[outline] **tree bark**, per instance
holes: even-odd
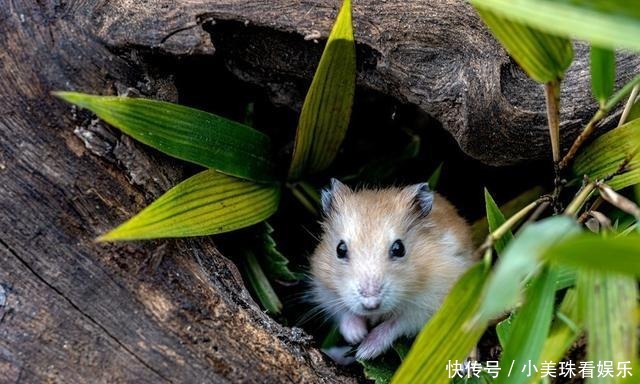
[[[154,75],[136,53],[143,51],[178,57],[220,55],[239,78],[270,90],[274,101],[298,109],[323,47],[312,40],[326,38],[340,2],[336,0],[294,1],[203,0],[173,1],[4,0],[0,7],[0,236],[0,382],[349,382],[355,380],[332,368],[300,329],[281,326],[263,313],[247,293],[235,265],[217,251],[211,238],[118,244],[97,244],[92,239],[136,212],[184,176],[183,165],[142,146],[49,95],[52,90],[77,90],[98,94],[122,93],[134,88],[149,96],[176,101],[176,87],[170,80]],[[488,34],[466,1],[388,1],[355,2],[354,13],[359,63],[358,84],[414,104],[440,121],[468,154],[489,164],[500,165],[549,156],[549,143],[544,116],[544,99],[541,87],[528,80]],[[584,46],[578,46],[578,59],[567,76],[561,94],[572,102],[563,104],[561,129],[565,147],[595,105],[590,97]],[[618,57],[621,81],[640,69],[638,60],[628,55]]]

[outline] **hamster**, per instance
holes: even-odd
[[[311,299],[324,311],[334,318],[343,337],[350,344],[358,344],[356,359],[373,359],[387,350],[398,337],[416,335],[438,308],[453,284],[473,262],[473,252],[470,228],[446,199],[430,190],[426,182],[401,188],[353,190],[333,178],[329,189],[323,190],[321,199],[324,216],[320,241],[310,259]]]

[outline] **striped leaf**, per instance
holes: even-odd
[[[538,366],[538,361],[550,328],[555,297],[555,284],[557,272],[552,269],[546,268],[533,279],[526,292],[525,301],[513,317],[509,332],[500,361],[500,366],[505,370],[509,369],[509,375],[500,375],[497,383],[512,384],[521,384],[527,382],[529,372],[521,368],[529,363]]]
[[[638,347],[636,312],[637,294],[637,281],[633,277],[601,272],[594,270],[580,272],[577,283],[578,293],[578,306],[580,315],[584,320],[588,340],[586,361],[613,361],[615,365],[619,362],[630,361],[637,357]],[[619,378],[615,377],[600,376],[595,380],[588,380],[587,383],[617,383]],[[615,371],[618,366],[613,366]]]
[[[593,180],[602,178],[617,171],[621,163],[628,157],[635,153],[640,143],[640,119],[635,119],[599,137],[580,153],[576,158],[573,167],[573,171],[575,175],[580,177],[586,175]],[[615,177],[606,183],[615,190],[640,183],[640,160],[636,154],[629,164],[629,171]]]
[[[351,0],[344,0],[343,4],[327,42],[319,64],[304,102],[298,124],[292,161],[289,171],[289,178],[294,180],[305,174],[321,171],[331,164],[338,152],[347,131],[355,89],[355,76],[356,70],[355,47],[351,15]]]
[[[419,383],[442,384],[449,383],[450,379],[446,368],[449,361],[463,361],[471,351],[487,327],[487,323],[478,320],[476,314],[480,303],[478,291],[484,284],[489,270],[484,263],[478,263],[464,274],[457,282],[436,313],[417,337],[409,353],[394,376],[391,383]]]
[[[612,95],[615,82],[615,69],[616,71],[615,55],[614,51],[610,49],[602,48],[595,46],[591,46],[590,62],[592,89],[594,96],[598,101],[601,106],[605,105],[608,98]]]
[[[636,50],[640,50],[640,19],[640,9],[635,1],[623,0],[580,0],[564,1],[542,0],[472,0],[474,6],[493,11],[502,17],[509,18],[546,32],[566,37],[571,37],[586,40],[603,47],[614,48],[618,47]]]
[[[256,181],[273,181],[273,173],[270,149],[270,139],[262,133],[248,126],[199,110],[162,101],[134,98],[90,95],[72,92],[59,92],[55,94],[68,102],[92,111],[101,119],[137,140],[171,156],[223,172],[227,174]]]
[[[553,361],[558,362],[562,358],[581,332],[581,323],[577,313],[577,294],[576,290],[572,288],[567,291],[560,306],[556,314],[556,318],[552,326],[541,352],[539,361]]]
[[[587,233],[576,235],[555,244],[546,250],[544,258],[553,263],[570,266],[575,268],[614,272],[631,275],[640,276],[640,236],[633,234],[620,237],[603,237]]]
[[[573,50],[570,40],[545,33],[521,23],[515,18],[507,16],[488,6],[484,0],[471,0],[482,19],[494,35],[513,58],[531,78],[540,83],[548,83],[562,78],[573,57]]]
[[[135,216],[115,229],[99,238],[102,241],[144,239],[174,237],[184,237],[209,235],[231,231],[261,222],[273,214],[278,207],[280,190],[277,184],[260,184],[235,178],[212,170],[207,170],[197,174],[175,186]]]

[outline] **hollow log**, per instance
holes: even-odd
[[[263,313],[248,294],[234,264],[218,252],[212,238],[114,244],[95,244],[95,237],[135,213],[185,176],[185,165],[142,146],[49,95],[52,90],[77,90],[98,94],[135,92],[166,100],[177,100],[176,85],[147,66],[139,52],[151,52],[173,57],[221,55],[228,69],[241,79],[269,90],[273,101],[298,110],[339,4],[337,0],[293,1],[200,0],[182,1],[5,0],[0,7],[0,284],[0,383],[29,382],[353,382],[357,379],[331,366],[301,329],[282,326]],[[417,106],[442,123],[467,154],[488,164],[502,165],[546,157],[549,149],[541,87],[527,79],[492,38],[467,3],[460,1],[385,1],[355,2],[354,13],[359,63],[358,84]],[[572,102],[562,106],[563,141],[566,145],[592,111],[585,46],[577,44],[576,61],[568,73],[561,92]],[[638,59],[619,54],[619,82],[640,70]]]

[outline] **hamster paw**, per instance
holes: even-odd
[[[395,321],[385,321],[373,329],[365,338],[359,346],[356,353],[356,359],[370,360],[380,355],[390,348],[393,342],[398,337],[393,331],[395,327]]]
[[[343,315],[340,320],[339,324],[339,328],[340,332],[345,340],[350,344],[356,344],[362,341],[368,333],[367,326],[365,319],[359,316],[349,313]]]

